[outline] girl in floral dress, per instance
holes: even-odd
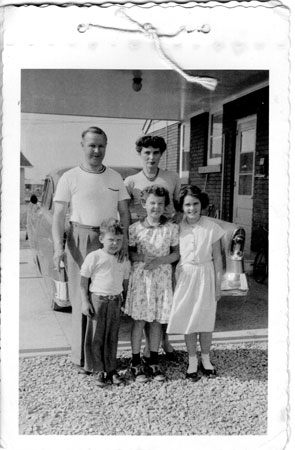
[[[165,188],[154,185],[143,189],[142,194],[142,204],[146,211],[146,218],[136,222],[129,227],[129,241],[130,259],[133,264],[129,284],[125,308],[125,313],[131,316],[134,320],[131,335],[132,357],[131,370],[137,381],[146,382],[147,378],[143,370],[141,363],[140,353],[143,330],[146,322],[150,322],[150,357],[148,363],[150,371],[156,381],[164,381],[165,377],[159,367],[158,354],[162,330],[162,324],[168,324],[172,303],[172,269],[171,264],[179,259],[178,238],[178,225],[167,220],[163,215],[165,208],[169,203],[169,193]]]
[[[195,186],[185,186],[180,193],[179,207],[183,210],[184,215],[180,227],[180,260],[176,269],[176,276],[177,282],[174,294],[173,303],[170,319],[168,324],[167,333],[174,334],[184,334],[189,358],[189,364],[186,375],[187,379],[194,382],[200,378],[196,349],[198,333],[200,341],[201,351],[200,371],[207,376],[216,376],[216,371],[210,361],[209,354],[215,322],[216,310],[216,303],[220,296],[221,285],[222,265],[220,240],[224,233],[223,229],[213,220],[200,214],[208,202],[208,196]]]

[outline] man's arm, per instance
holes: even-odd
[[[118,202],[118,210],[120,217],[120,222],[122,223],[124,232],[124,239],[122,248],[120,252],[119,259],[120,260],[121,260],[126,256],[128,255],[128,230],[130,223],[130,215],[128,207],[128,201],[126,200],[122,200]]]
[[[64,249],[63,245],[64,237],[65,225],[65,221],[67,209],[67,202],[54,202],[54,209],[52,227],[52,233],[54,248],[54,257],[53,255],[54,267],[60,272],[60,263],[64,258]]]

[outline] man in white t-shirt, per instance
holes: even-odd
[[[121,259],[128,254],[128,233],[129,219],[128,202],[129,197],[120,174],[102,164],[106,151],[107,137],[104,131],[97,127],[90,127],[82,133],[82,140],[81,145],[83,152],[83,159],[81,165],[65,172],[59,181],[54,198],[54,210],[52,231],[54,246],[54,263],[56,268],[60,269],[60,263],[66,258],[69,283],[69,292],[72,309],[72,361],[79,373],[83,373],[84,359],[84,343],[86,323],[86,317],[82,314],[80,294],[80,268],[87,254],[101,247],[99,236],[99,228],[102,221],[115,217],[119,214],[124,232],[123,244],[119,257]],[[70,204],[70,226],[67,236],[66,252],[64,252],[63,243],[64,238],[66,213]]]

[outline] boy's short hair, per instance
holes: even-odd
[[[121,223],[116,219],[112,218],[103,221],[100,226],[100,236],[102,236],[102,238],[105,234],[110,233],[117,235],[122,235],[123,233],[123,227]]]
[[[161,186],[156,185],[152,185],[147,187],[141,191],[141,199],[144,203],[147,200],[148,196],[152,194],[159,197],[164,197],[165,201],[165,207],[169,205],[170,204],[170,200],[169,193],[167,189]]]

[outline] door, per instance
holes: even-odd
[[[235,168],[234,197],[233,221],[244,227],[246,232],[245,255],[250,255],[250,250],[252,227],[253,201],[254,179],[255,159],[256,137],[256,116],[250,116],[237,121],[236,149]]]

